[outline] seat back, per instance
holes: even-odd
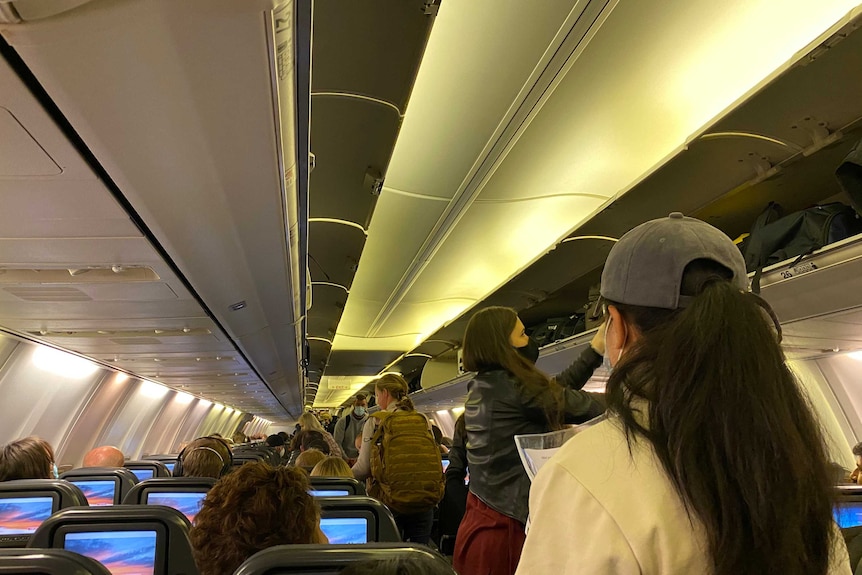
[[[178,454],[155,454],[151,455],[142,456],[142,460],[147,461],[158,461],[165,465],[171,475],[173,475],[174,468],[177,460]]]
[[[233,575],[269,575],[336,574],[352,563],[369,560],[398,559],[408,561],[415,561],[420,564],[434,565],[434,573],[456,573],[441,556],[426,546],[414,544],[394,544],[377,543],[360,546],[340,545],[284,545],[272,547],[259,552],[244,562]]]
[[[363,544],[369,542],[401,542],[400,532],[389,509],[378,500],[365,496],[347,496],[345,497],[321,497],[316,499],[321,507],[321,527],[331,544]]]
[[[37,479],[33,480],[16,480],[0,482],[0,548],[25,547],[38,526],[55,512],[72,506],[87,506],[87,501],[82,491],[74,485],[62,480],[46,479]]]
[[[71,470],[61,474],[60,478],[77,485],[84,493],[90,506],[102,506],[120,504],[126,495],[138,481],[132,471],[124,468],[109,468],[91,467]]]
[[[159,478],[146,480],[134,486],[124,500],[124,504],[145,505],[165,505],[181,511],[191,523],[200,509],[203,499],[215,483],[216,479],[208,478],[178,477],[180,478]]]
[[[60,511],[44,522],[36,531],[28,544],[28,548],[45,548],[64,549],[96,558],[112,572],[151,572],[155,575],[177,575],[197,572],[189,537],[190,524],[183,514],[168,507],[144,505],[116,505],[109,507],[87,508],[72,508]]]
[[[330,477],[311,477],[310,481],[313,491],[324,492],[339,492],[337,493],[312,493],[316,496],[325,496],[366,495],[365,484],[352,478]]]
[[[39,574],[44,575],[112,575],[99,561],[71,552],[58,549],[0,549],[0,574],[7,575]]]
[[[135,475],[139,482],[149,479],[160,477],[171,477],[171,473],[168,469],[162,462],[154,460],[140,460],[136,461],[127,461],[124,466],[127,469],[131,470]]]

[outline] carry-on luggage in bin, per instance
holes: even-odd
[[[835,172],[840,186],[849,197],[850,203],[858,214],[862,216],[862,140],[859,140]]]

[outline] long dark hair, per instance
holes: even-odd
[[[824,438],[807,399],[787,365],[777,339],[756,299],[736,289],[728,280],[727,270],[711,261],[698,260],[686,267],[680,294],[694,296],[687,308],[672,311],[614,304],[627,323],[636,325],[641,337],[621,358],[611,375],[607,387],[608,408],[620,417],[630,445],[641,438],[650,442],[689,513],[703,524],[716,575],[778,573],[785,575],[818,575],[827,573],[832,545],[832,484]]]
[[[514,309],[500,306],[492,306],[480,310],[471,317],[466,328],[463,343],[463,358],[465,370],[479,372],[503,369],[509,372],[515,377],[519,391],[526,400],[535,400],[542,406],[551,428],[556,429],[562,427],[563,415],[560,407],[563,403],[563,388],[538,369],[521,355],[511,344],[510,337],[517,323],[518,316]]]

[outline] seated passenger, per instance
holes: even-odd
[[[607,307],[606,358],[612,369],[606,392],[610,417],[572,437],[535,477],[530,493],[530,528],[517,573],[608,574],[612,573],[741,575],[766,574],[826,575],[850,572],[846,548],[832,517],[833,488],[822,430],[779,346],[780,327],[764,316],[765,301],[749,293],[745,264],[739,250],[724,233],[701,221],[676,214],[635,227],[613,246],[602,273],[601,294]]]
[[[285,450],[285,444],[284,440],[279,434],[274,434],[267,437],[266,441],[266,445],[274,450],[281,460],[285,459],[284,458]]]
[[[336,477],[353,478],[353,474],[350,467],[341,457],[327,456],[314,466],[310,474],[313,477]]]
[[[226,469],[230,456],[229,449],[223,440],[213,437],[204,437],[193,440],[179,455],[178,459],[181,463],[181,472],[180,477],[206,477],[218,479]],[[178,472],[176,466],[174,472]]]
[[[235,445],[246,443],[248,442],[248,438],[241,432],[237,432],[232,435],[232,439]]]
[[[478,373],[467,385],[468,394],[465,404],[465,422],[468,435],[467,460],[471,479],[465,514],[458,531],[452,564],[461,575],[497,574],[510,575],[515,572],[525,536],[530,480],[522,464],[513,437],[517,434],[537,434],[559,429],[566,423],[584,422],[601,414],[604,410],[592,395],[580,389],[593,372],[586,370],[581,373],[582,381],[567,381],[568,386],[561,385],[536,368],[533,362],[538,355],[538,348],[534,346],[534,353],[519,352],[517,348],[528,348],[531,344],[521,320],[512,308],[494,306],[477,311],[468,322],[463,341],[464,368]]]
[[[300,431],[292,442],[292,449],[290,459],[287,465],[296,466],[296,460],[301,453],[309,449],[316,449],[326,455],[330,455],[330,449],[328,444],[321,433],[317,431]],[[293,449],[294,446],[298,449]]]
[[[123,467],[125,460],[123,453],[117,448],[113,446],[100,446],[89,451],[84,457],[82,467]]]
[[[304,469],[310,473],[316,465],[324,460],[327,456],[317,449],[312,448],[303,452],[297,457],[295,466]]]
[[[0,481],[5,481],[23,479],[44,479],[59,478],[53,450],[49,443],[39,438],[31,436],[11,442],[0,448]]]
[[[442,430],[437,426],[432,424],[431,429],[435,440],[442,454],[447,454],[450,450],[445,446],[443,444],[443,437]]]
[[[327,432],[314,414],[310,412],[304,412],[299,418],[299,423],[303,431],[315,431],[321,433],[321,434],[329,447],[328,454],[335,456],[342,457],[343,455],[340,448],[331,434]]]
[[[273,467],[263,462],[251,462],[243,465],[218,481],[205,498],[190,533],[193,552],[201,575],[231,575],[241,563],[259,551],[276,545],[310,543],[329,543],[320,529],[320,510],[313,497],[307,493],[311,486],[305,473],[296,469],[285,467]]]

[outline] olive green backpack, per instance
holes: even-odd
[[[385,412],[374,413],[369,416],[378,420],[377,428],[372,438],[371,464],[372,478],[369,495],[380,500],[394,512],[404,514],[418,513],[433,508],[442,499],[445,486],[440,451],[423,415],[414,411]]]

